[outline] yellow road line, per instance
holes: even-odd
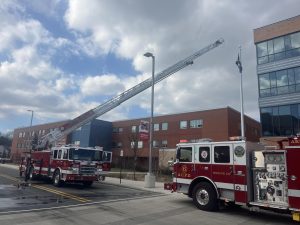
[[[88,199],[77,196],[64,192],[54,189],[46,187],[39,185],[32,185],[32,187],[43,190],[49,192],[59,195],[81,202],[90,202],[90,200],[88,200]]]
[[[33,184],[32,187],[46,191],[52,193],[63,196],[64,197],[75,200],[77,201],[86,203],[91,201],[87,199],[64,192],[54,189],[46,187],[39,185],[37,185]],[[20,180],[10,176],[4,174],[0,174],[0,176],[5,178],[16,182],[20,182]]]
[[[0,176],[8,179],[14,181],[19,182],[20,180],[10,176],[4,174],[0,174]]]

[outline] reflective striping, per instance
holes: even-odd
[[[217,187],[217,188],[233,190],[242,191],[247,191],[247,185],[237,184],[235,185],[231,183],[215,182],[215,184]],[[173,182],[177,183],[186,184],[190,184],[192,181],[192,179],[177,178],[178,179],[174,178],[173,177]]]
[[[238,191],[247,191],[247,185],[237,184],[235,184],[235,190]]]
[[[76,175],[80,175],[78,171],[77,172],[72,170],[70,170],[60,169],[61,173],[64,174]],[[48,172],[49,169],[46,167],[42,167],[41,170],[43,172]],[[35,167],[34,170],[36,174],[39,174],[40,169]],[[50,170],[51,174],[52,173],[56,170],[52,168]],[[96,175],[91,173],[90,173],[88,174],[82,174],[85,175]],[[45,173],[42,174],[45,175]]]
[[[218,188],[227,189],[234,190],[234,184],[230,183],[216,182],[215,183],[217,187]]]
[[[173,182],[177,183],[190,184],[192,180],[191,179],[177,178],[173,178]]]
[[[300,197],[300,190],[292,189],[288,189],[288,196],[291,197]]]

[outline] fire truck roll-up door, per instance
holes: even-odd
[[[299,146],[291,146],[286,148],[286,159],[287,169],[288,189],[288,200],[290,208],[291,208],[298,211],[300,208],[300,168],[299,164],[300,160],[300,150]]]

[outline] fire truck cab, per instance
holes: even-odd
[[[29,158],[29,163],[25,161],[20,165],[20,175],[27,170],[29,180],[39,177],[46,177],[50,178],[55,186],[60,186],[62,182],[82,183],[86,186],[90,186],[95,181],[100,180],[104,180],[105,176],[110,170],[111,159],[112,153],[104,151],[99,147],[92,148],[90,147],[80,147],[68,145],[67,146],[55,147],[51,148],[51,150],[36,151],[31,153],[31,158]]]
[[[287,139],[288,145],[284,147],[281,142],[281,149],[265,149],[262,145],[241,140],[237,141],[211,142],[187,143],[178,143],[176,153],[176,159],[173,165],[173,182],[165,184],[165,189],[186,194],[193,199],[194,204],[200,209],[205,210],[216,210],[220,201],[233,203],[250,207],[278,210],[282,210],[282,212],[292,212],[294,219],[299,218],[300,206],[300,137],[295,137]]]

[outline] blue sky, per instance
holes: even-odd
[[[210,109],[231,106],[239,111],[239,76],[235,63],[239,46],[242,46],[242,51],[244,70],[244,85],[245,113],[259,121],[255,47],[253,43],[253,29],[291,17],[298,15],[300,11],[300,3],[296,0],[273,1],[193,0],[187,1],[175,0],[151,1],[143,0],[109,1],[51,0],[47,1],[33,0],[0,0],[0,132],[8,132],[15,128],[29,125],[31,114],[26,110],[34,110],[33,124],[37,124],[72,119],[151,76],[151,60],[142,55],[149,50],[156,56],[156,72],[160,71],[207,45],[222,37],[226,40],[223,45],[197,60],[194,65],[179,72],[155,87],[155,114],[165,114]],[[149,89],[99,118],[111,121],[149,116],[150,96]]]

